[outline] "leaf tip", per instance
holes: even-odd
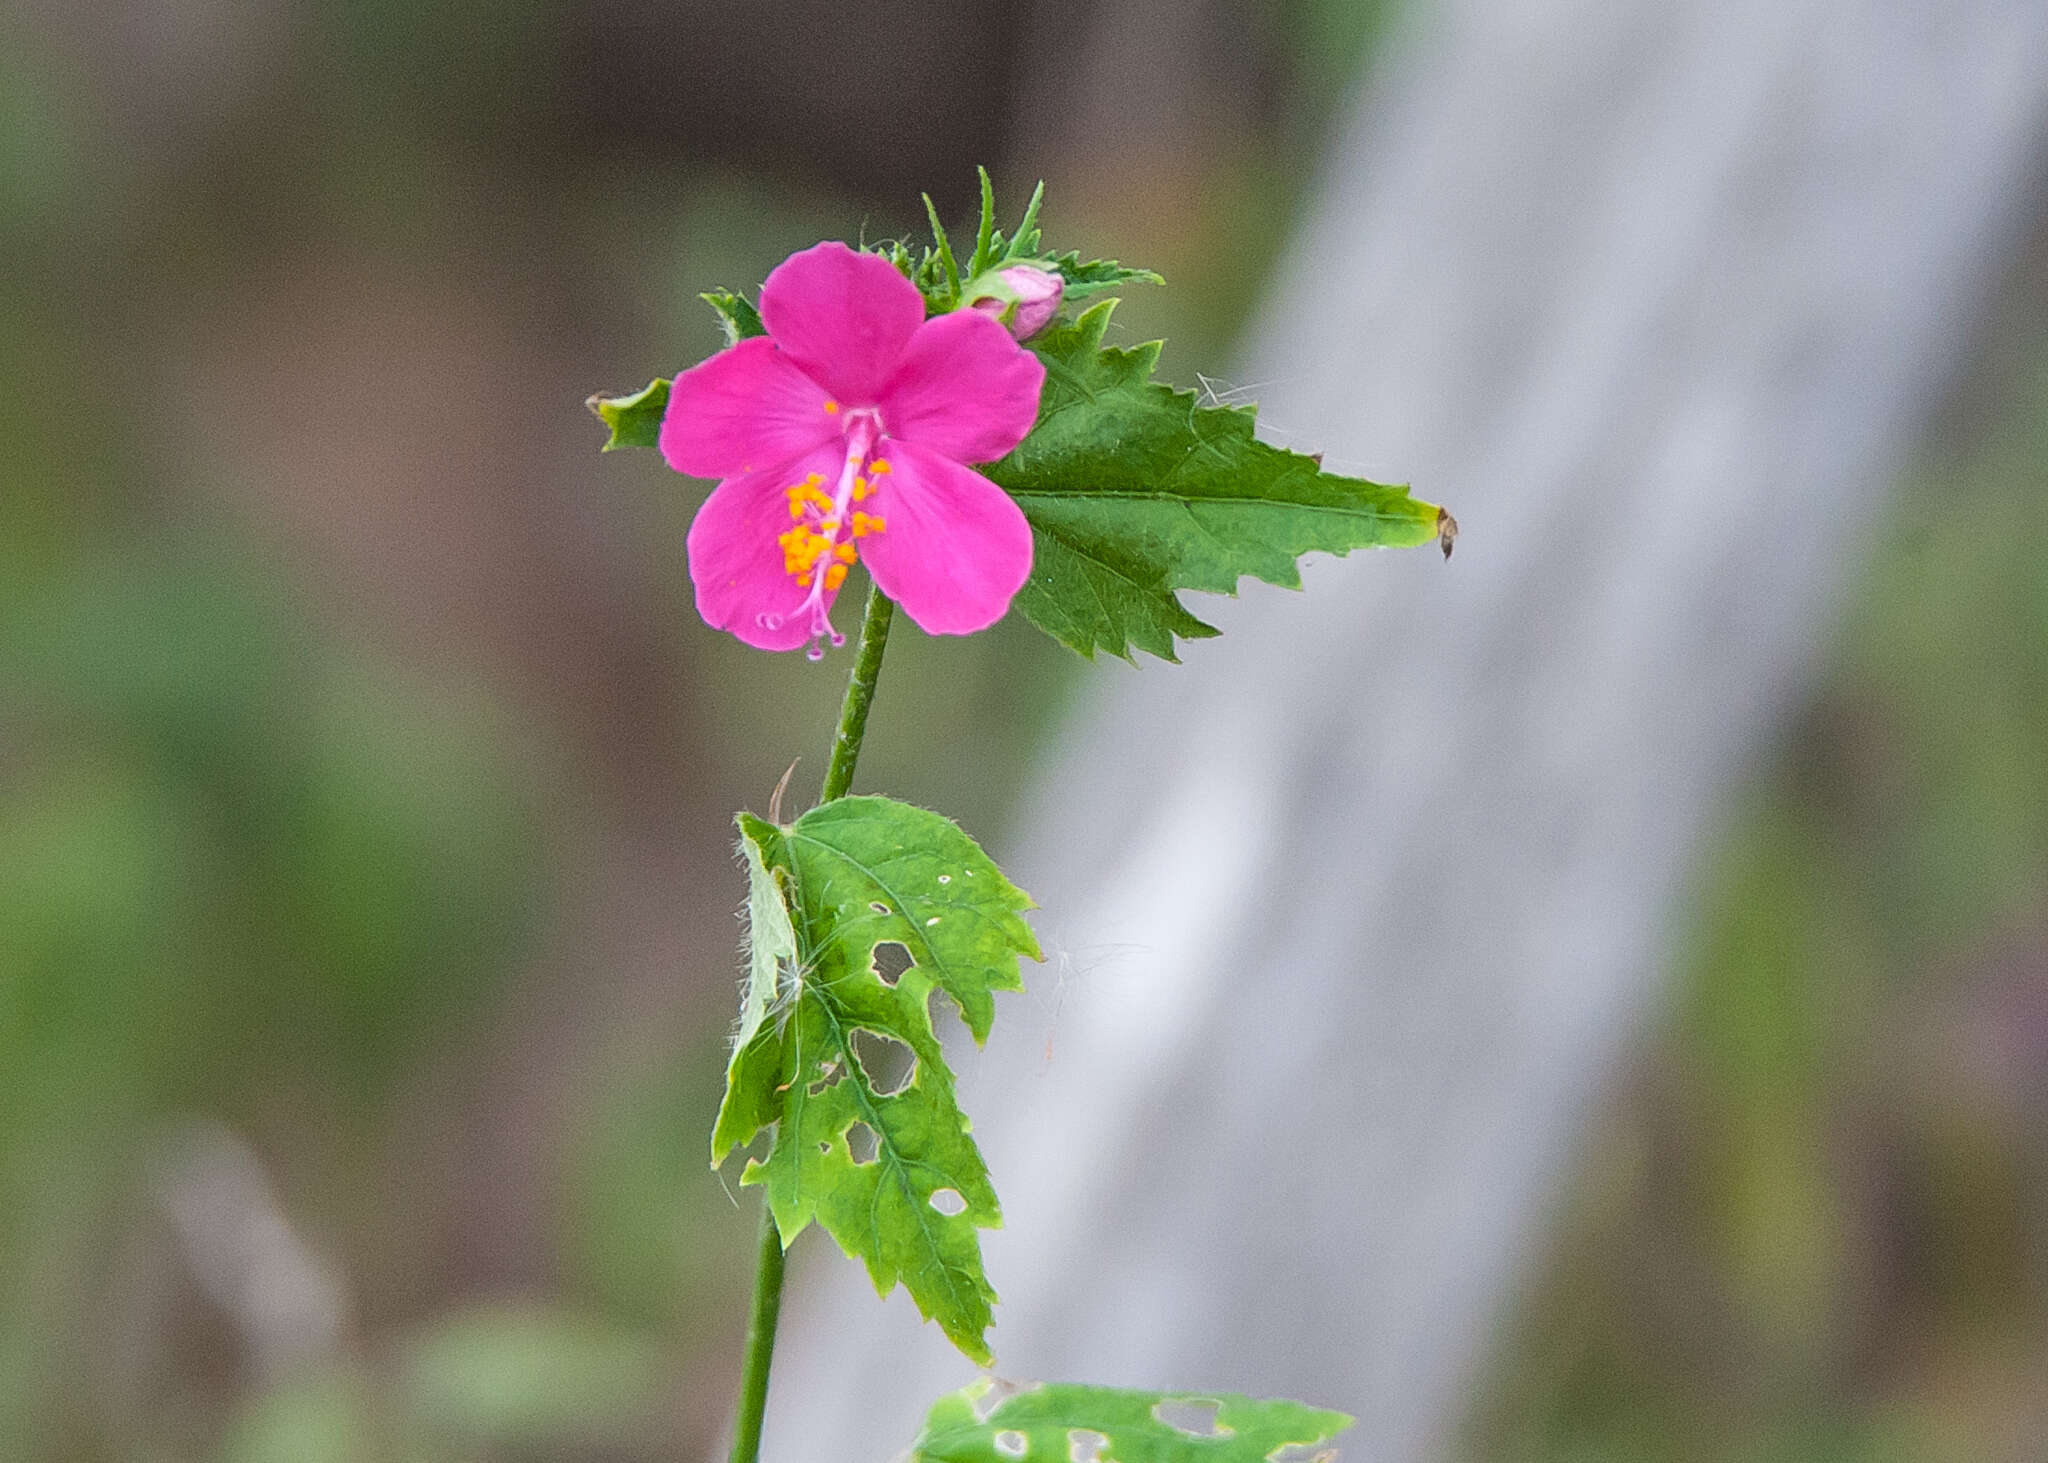
[[[1109,321],[1119,301],[1114,297],[1101,300],[1083,310],[1074,322],[1078,343],[1085,349],[1099,348],[1105,334]]]
[[[620,446],[617,398],[599,392],[591,394],[585,401],[586,409],[606,427],[607,438],[598,449],[602,452],[610,452]]]
[[[637,392],[619,395],[597,393],[586,399],[586,408],[608,428],[610,435],[600,450],[609,451],[625,447],[656,447],[669,396],[670,381],[657,377]]]

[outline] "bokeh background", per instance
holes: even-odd
[[[0,34],[0,1458],[67,1460],[647,1459],[706,1455],[727,1423],[753,1236],[752,1208],[703,1166],[737,964],[729,812],[763,804],[792,758],[800,794],[816,786],[840,673],[748,651],[694,620],[681,545],[700,492],[645,453],[601,458],[583,396],[676,370],[720,343],[699,289],[753,286],[788,250],[819,238],[912,230],[921,189],[962,219],[983,161],[1013,205],[1043,176],[1050,239],[1161,269],[1174,285],[1127,301],[1127,336],[1167,335],[1166,375],[1232,387],[1231,354],[1335,113],[1398,12],[1334,0],[1052,6],[504,0],[6,0]],[[2048,507],[2048,232],[2038,228],[1933,422],[1890,529],[1840,613],[1828,670],[1698,868],[1672,997],[1585,1147],[1541,1263],[1470,1404],[1470,1459],[2039,1459],[2048,1449]],[[959,643],[899,635],[863,769],[867,784],[953,813],[999,852],[1035,741],[1089,670],[1024,625]]]

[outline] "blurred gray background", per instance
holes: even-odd
[[[1451,505],[1467,530],[1451,566],[1416,553],[1316,564],[1305,596],[1252,585],[1184,666],[1083,666],[1026,627],[893,646],[860,783],[955,814],[1040,897],[1050,961],[967,1068],[1009,1228],[989,1240],[1004,1372],[1301,1393],[1360,1413],[1364,1458],[2035,1460],[2048,1444],[2048,580],[2039,563],[2048,408],[2048,235],[2041,228],[2044,20],[2038,6],[1439,4],[765,5],[12,1],[0,18],[0,1456],[58,1460],[655,1459],[718,1449],[735,1379],[754,1205],[702,1168],[737,969],[729,812],[761,805],[791,757],[814,789],[844,667],[751,653],[694,620],[681,538],[702,491],[645,454],[601,458],[581,398],[693,362],[719,342],[696,290],[748,286],[804,242],[912,229],[921,188],[963,219],[981,161],[1014,205],[1044,176],[1049,238],[1165,272],[1118,315],[1128,341],[1167,335],[1166,375],[1264,408],[1268,434]],[[930,1393],[970,1375],[816,1236],[803,1240],[770,1445],[783,1458],[890,1455]]]

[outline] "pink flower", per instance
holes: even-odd
[[[851,564],[864,560],[876,585],[928,633],[966,634],[1000,619],[1030,571],[1033,541],[1023,514],[1006,492],[964,464],[994,461],[1018,445],[1035,422],[1045,368],[990,316],[968,309],[925,319],[922,293],[886,260],[828,241],[790,256],[766,278],[759,304],[768,335],[744,340],[676,377],[659,438],[665,460],[681,473],[723,479],[698,512],[687,539],[690,570],[702,618],[760,649],[785,650],[807,645],[813,660],[844,640],[828,616]]]
[[[1061,275],[1033,265],[1010,265],[992,275],[982,277],[969,286],[971,307],[999,318],[1019,341],[1030,339],[1050,324],[1060,309],[1064,285]]]

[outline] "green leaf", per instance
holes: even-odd
[[[910,1451],[910,1463],[1244,1463],[1265,1463],[1283,1450],[1299,1449],[1303,1461],[1335,1459],[1334,1449],[1313,1452],[1352,1424],[1352,1417],[1286,1400],[1259,1400],[1237,1395],[1132,1391],[1069,1383],[1039,1384],[1012,1391],[986,1376],[935,1403]]]
[[[929,310],[938,313],[953,308],[961,301],[963,281],[972,281],[993,270],[1015,263],[1026,263],[1061,274],[1066,298],[1078,299],[1134,283],[1164,283],[1154,271],[1124,266],[1113,260],[1082,260],[1076,250],[1056,255],[1042,254],[1038,217],[1044,194],[1043,181],[1037,184],[1014,236],[996,227],[993,184],[985,168],[978,168],[980,201],[975,248],[964,271],[960,269],[930,196],[924,199],[935,245],[925,249],[919,267],[907,271],[927,297]]]
[[[920,1308],[973,1360],[990,1359],[983,1337],[995,1297],[982,1269],[978,1231],[1001,1223],[998,1204],[931,1022],[931,993],[950,996],[977,1043],[989,1034],[995,990],[1020,990],[1019,957],[1043,958],[1021,912],[1032,904],[958,826],[938,815],[880,797],[848,797],[821,805],[784,828],[744,814],[737,819],[749,873],[750,965],[725,1097],[712,1136],[714,1166],[772,1124],[775,1134],[766,1156],[749,1159],[741,1184],[764,1184],[785,1247],[813,1218],[866,1268],[881,1294],[900,1281]]]
[[[736,344],[741,340],[766,334],[766,328],[756,307],[741,295],[722,289],[705,292],[699,296],[719,315],[728,345]]]
[[[977,277],[996,260],[995,204],[992,180],[985,167],[977,166],[980,191],[980,206],[976,247],[968,272],[970,277]]]
[[[937,257],[944,270],[946,294],[931,303],[945,309],[958,298],[961,281],[957,263],[934,202],[929,194],[923,194],[923,199],[936,246]]]
[[[749,879],[747,944],[750,969],[743,989],[741,1013],[732,1041],[734,1063],[759,1032],[778,993],[783,972],[798,969],[802,965],[796,934],[778,884],[765,864],[759,844],[749,838],[741,838],[741,848]]]
[[[1298,588],[1297,558],[1307,552],[1449,543],[1456,525],[1440,508],[1410,496],[1407,489],[1322,472],[1318,460],[1257,441],[1253,407],[1203,407],[1193,394],[1150,381],[1158,343],[1118,350],[1100,344],[1114,301],[1104,301],[1032,342],[1048,370],[1037,425],[1015,452],[982,470],[1012,494],[1034,529],[1034,564],[1014,605],[1036,625],[1086,657],[1102,649],[1130,659],[1134,647],[1172,661],[1175,641],[1218,633],[1184,608],[1178,590],[1234,593],[1242,575]]]
[[[1077,299],[1134,283],[1164,284],[1163,277],[1148,269],[1127,267],[1114,260],[1081,261],[1077,252],[1071,251],[1045,261],[1046,267],[1062,275],[1064,295],[1067,299]]]
[[[625,447],[654,447],[658,445],[659,432],[670,394],[670,380],[657,378],[640,391],[626,396],[608,397],[598,394],[587,399],[586,406],[608,426],[611,435],[600,450],[607,452]]]
[[[1026,257],[1036,254],[1040,243],[1040,232],[1036,225],[1044,194],[1044,184],[1041,179],[1035,187],[1015,236],[1008,249],[1008,256],[1013,258]]]
[[[1001,230],[994,228],[994,200],[991,182],[985,169],[979,169],[982,195],[980,231],[968,278],[974,278],[991,269],[1020,261],[1061,274],[1065,298],[1077,299],[1133,283],[1163,284],[1163,278],[1152,270],[1123,266],[1115,260],[1081,260],[1077,250],[1054,255],[1042,255],[1037,220],[1045,191],[1042,180],[1036,186],[1015,235],[1007,238]]]

